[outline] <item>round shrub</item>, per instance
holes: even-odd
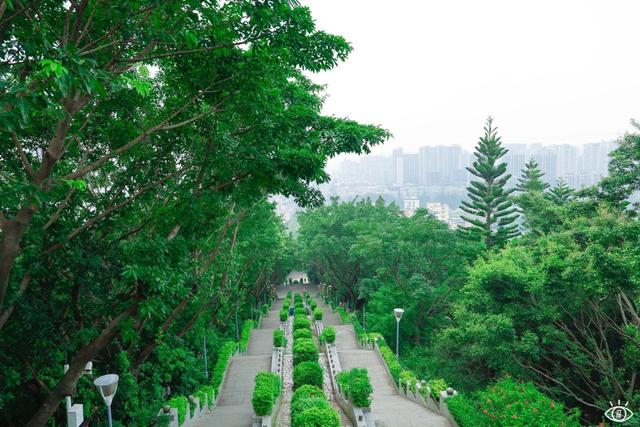
[[[312,310],[315,310],[317,306],[317,303],[315,301],[311,300],[309,304],[310,305]]]
[[[323,312],[320,308],[316,308],[313,312],[314,320],[322,320],[323,318]]]
[[[294,390],[304,385],[312,385],[321,388],[323,385],[323,371],[318,362],[312,361],[306,361],[298,364],[295,368],[293,374],[293,386]]]
[[[322,389],[318,387],[310,385],[302,385],[294,391],[291,401],[293,406],[296,401],[309,398],[316,397],[323,397],[326,401],[326,397]]]
[[[309,320],[305,318],[297,318],[299,319],[294,319],[293,328],[294,332],[295,331],[299,329],[310,329],[311,325]]]
[[[297,339],[304,338],[311,339],[312,337],[312,333],[310,329],[299,329],[295,331],[294,330],[293,336],[294,340]]]
[[[285,347],[286,345],[286,340],[284,334],[284,332],[280,329],[274,329],[273,334],[273,343],[274,347]]]
[[[288,312],[286,309],[282,309],[279,313],[280,320],[281,322],[285,322],[288,320],[289,314],[288,316]]]
[[[255,385],[252,399],[252,403],[254,411],[258,416],[263,416],[271,414],[273,406],[280,392],[280,379],[277,375],[270,372],[258,372],[255,378]]]
[[[291,406],[291,410],[292,418],[295,418],[295,415],[301,413],[310,408],[315,407],[325,408],[330,408],[331,406],[327,399],[325,395],[320,396],[301,399],[297,400],[296,402],[292,402]]]
[[[299,363],[307,361],[318,361],[318,350],[313,340],[309,339],[299,339],[294,343],[293,350],[293,362],[295,366]]]
[[[297,315],[301,314],[306,316],[306,310],[304,308],[300,307],[294,309],[294,314]]]
[[[314,406],[294,415],[291,426],[294,427],[340,427],[339,417],[336,411],[330,407],[324,407]]]
[[[263,315],[267,315],[268,312],[270,307],[269,306],[268,304],[263,304],[261,307],[261,312]]]
[[[328,327],[323,330],[324,339],[325,339],[327,343],[331,344],[335,343],[336,335],[335,329],[332,327]]]

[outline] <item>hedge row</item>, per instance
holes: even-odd
[[[247,348],[251,333],[254,326],[254,322],[250,319],[248,319],[243,322],[242,327],[240,338],[239,347],[240,352],[245,352]]]
[[[271,372],[258,372],[255,378],[255,383],[252,401],[253,408],[256,415],[261,416],[270,415],[273,409],[273,406],[280,393],[280,377]]]
[[[321,388],[309,385],[303,385],[294,392],[291,403],[291,427],[340,427],[340,422],[338,414],[331,406]]]
[[[313,310],[313,314],[314,320],[322,320],[323,318],[323,311],[319,308],[315,308],[317,309]]]
[[[371,397],[373,390],[368,375],[367,369],[363,368],[354,368],[351,370],[338,373],[337,378],[338,383],[345,396],[350,399],[353,406],[358,407],[371,407]]]
[[[189,405],[188,399],[183,396],[175,396],[167,401],[167,405],[178,410],[178,419],[180,425],[185,422],[187,408]]]
[[[237,343],[230,341],[226,341],[221,348],[218,354],[218,358],[212,372],[211,384],[214,388],[215,394],[218,395],[220,386],[222,382],[224,374],[228,364],[228,362],[231,357],[236,351],[237,347]]]

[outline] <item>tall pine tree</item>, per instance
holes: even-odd
[[[516,189],[521,192],[534,192],[543,193],[550,185],[541,179],[545,175],[539,168],[538,162],[531,158],[525,165],[525,167],[522,171],[522,175],[519,179]]]
[[[574,191],[572,188],[567,185],[563,178],[559,178],[557,181],[555,186],[549,190],[545,197],[557,205],[563,205],[572,198]]]
[[[462,201],[461,209],[471,215],[461,217],[471,225],[461,228],[462,233],[470,238],[484,240],[488,248],[504,245],[507,240],[518,235],[518,226],[515,222],[518,217],[518,213],[509,196],[516,189],[505,189],[506,184],[512,175],[506,173],[507,164],[499,161],[508,151],[502,147],[491,117],[489,117],[484,128],[484,134],[481,138],[474,154],[476,158],[471,167],[467,167],[468,171],[480,180],[473,180],[467,189],[469,201]]]

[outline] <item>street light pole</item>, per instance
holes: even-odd
[[[396,320],[397,324],[396,339],[396,357],[399,358],[399,326],[401,318],[404,312],[404,310],[400,308],[396,308],[395,310],[394,308],[394,313]]]

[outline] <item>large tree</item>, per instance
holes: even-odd
[[[307,73],[331,69],[352,50],[343,38],[317,30],[308,9],[283,0],[218,2],[189,0],[180,2],[83,0],[64,2],[49,0],[38,2],[0,2],[0,41],[3,53],[0,74],[0,137],[9,143],[0,145],[0,327],[3,341],[0,358],[5,380],[0,383],[0,424],[42,426],[55,412],[64,396],[84,389],[78,380],[86,362],[93,359],[101,371],[127,366],[141,390],[140,400],[151,402],[126,411],[131,414],[161,405],[162,387],[187,391],[185,375],[172,371],[175,361],[164,352],[193,354],[192,340],[207,334],[228,333],[227,320],[238,308],[245,317],[251,315],[245,308],[263,297],[267,284],[284,271],[279,251],[284,245],[283,231],[266,198],[270,193],[292,196],[304,206],[323,202],[315,185],[329,179],[323,168],[328,158],[343,152],[362,153],[388,136],[383,129],[321,114],[323,89],[311,81]],[[127,425],[149,425],[133,414]],[[61,369],[66,361],[71,367],[65,374]]]
[[[518,179],[518,183],[516,186],[516,190],[522,192],[534,192],[543,193],[550,185],[542,180],[544,174],[540,169],[536,160],[530,159],[525,165],[525,167],[522,171],[522,176]]]
[[[508,152],[502,145],[500,138],[497,134],[497,129],[493,127],[493,119],[489,117],[484,128],[484,134],[480,139],[475,151],[475,159],[471,167],[467,167],[468,172],[480,179],[471,181],[471,185],[467,188],[469,200],[462,201],[461,209],[471,215],[461,217],[471,225],[461,227],[461,232],[469,238],[485,241],[487,248],[500,247],[508,240],[518,235],[518,225],[515,223],[518,217],[517,211],[509,196],[515,189],[506,189],[506,185],[511,176],[507,172],[507,164],[499,160]]]

